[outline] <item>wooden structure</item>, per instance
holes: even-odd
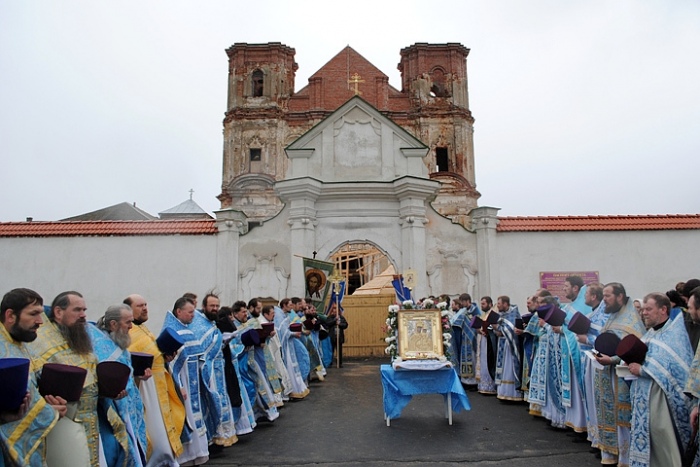
[[[388,311],[388,306],[395,303],[395,294],[390,294],[346,296],[343,301],[344,315],[348,322],[348,328],[345,332],[345,343],[343,347],[344,356],[351,357],[386,357],[384,350],[387,345],[385,341],[386,334],[384,330]]]
[[[335,269],[346,281],[348,295],[352,294],[355,290],[363,286],[391,265],[386,255],[375,246],[367,243],[349,243],[344,245],[331,256],[331,261],[335,264]]]

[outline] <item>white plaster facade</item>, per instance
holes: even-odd
[[[476,271],[476,235],[436,213],[430,205],[440,187],[440,183],[430,179],[423,159],[429,148],[357,96],[350,100],[331,115],[287,147],[286,153],[290,160],[287,178],[274,184],[275,190],[285,205],[278,215],[260,225],[257,221],[250,224],[241,211],[229,209],[216,212],[219,225],[238,226],[238,230],[224,233],[236,237],[239,270],[231,275],[240,281],[229,288],[244,297],[259,296],[279,297],[304,294],[302,270],[302,256],[311,257],[316,250],[318,259],[326,260],[344,244],[357,242],[370,243],[386,254],[397,271],[415,270],[418,278],[415,293],[420,296],[445,292],[455,294],[464,292],[465,283],[474,288]]]

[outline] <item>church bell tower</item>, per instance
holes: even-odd
[[[480,196],[475,187],[473,132],[474,119],[469,108],[467,73],[467,57],[470,50],[458,43],[437,44],[417,43],[401,50],[401,60],[398,66],[402,80],[402,92],[407,94],[410,102],[413,131],[415,136],[428,145],[430,149],[425,162],[429,169],[431,179],[440,181],[442,185],[439,195],[432,204],[435,209],[455,222],[467,226],[469,221],[468,214],[470,210],[477,207],[477,201]]]
[[[297,65],[294,61],[295,49],[279,43],[253,44],[237,43],[226,50],[229,60],[227,107],[224,122],[224,135],[222,192],[219,196],[222,209],[230,208],[244,212],[249,219],[260,220],[270,218],[278,213],[282,205],[273,188],[274,182],[283,178],[287,168],[287,158],[284,153],[286,128],[284,117],[289,99],[294,92],[295,76]]]

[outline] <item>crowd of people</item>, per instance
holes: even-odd
[[[533,416],[545,418],[555,429],[568,430],[575,441],[591,442],[591,451],[606,465],[633,466],[698,466],[698,401],[700,397],[700,353],[696,353],[700,336],[700,280],[694,279],[679,283],[667,293],[650,293],[641,299],[630,299],[621,283],[584,283],[580,276],[566,277],[562,301],[545,289],[538,289],[527,300],[527,312],[522,314],[507,296],[498,296],[495,307],[491,297],[482,297],[478,307],[467,293],[453,301],[449,315],[452,328],[452,362],[466,388],[507,401],[523,401]]]
[[[210,291],[203,297],[199,308],[196,294],[187,293],[176,300],[158,337],[144,324],[150,319],[146,298],[131,294],[118,305],[110,306],[96,323],[87,322],[85,298],[76,290],[59,294],[48,307],[34,290],[21,288],[6,292],[0,306],[0,379],[13,382],[0,391],[0,438],[2,442],[0,466],[176,466],[201,465],[238,441],[238,436],[252,432],[259,423],[274,422],[285,403],[306,398],[311,380],[323,381],[336,353],[341,365],[343,336],[347,323],[338,304],[334,303],[322,314],[301,298],[283,298],[278,305],[263,305],[259,299],[235,302],[231,307],[221,307],[219,297]]]
[[[202,297],[199,309],[197,296],[188,292],[176,300],[157,337],[145,324],[150,319],[146,298],[131,294],[118,305],[110,306],[96,323],[87,322],[85,298],[75,290],[61,293],[46,307],[41,296],[30,289],[14,289],[5,294],[0,305],[0,376],[6,384],[0,397],[0,438],[2,442],[2,466],[27,465],[156,466],[201,465],[262,423],[274,422],[283,404],[307,397],[311,380],[324,381],[334,356],[341,367],[343,335],[348,323],[334,301],[323,314],[301,298],[283,298],[278,305],[264,305],[258,298],[221,307],[219,297],[211,292]],[[584,283],[579,276],[566,277],[563,300],[540,288],[527,298],[527,313],[521,313],[508,296],[481,297],[478,307],[466,293],[454,300],[441,297],[451,308],[448,315],[452,331],[450,357],[465,387],[507,401],[524,402],[533,416],[545,418],[556,429],[569,430],[576,441],[588,441],[602,464],[629,466],[698,466],[698,402],[700,395],[700,280],[692,279],[665,293],[650,293],[641,299],[630,299],[621,283]]]

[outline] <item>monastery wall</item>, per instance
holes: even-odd
[[[137,293],[145,297],[149,307],[148,327],[154,332],[160,332],[166,312],[183,293],[192,292],[200,296],[217,285],[216,274],[216,236],[172,236],[61,237],[20,237],[0,239],[0,290],[2,294],[16,287],[25,287],[35,290],[44,298],[45,304],[50,304],[55,296],[66,290],[75,290],[84,295],[88,309],[88,320],[96,321],[110,305],[121,303],[128,294]]]
[[[498,266],[499,274],[491,286],[494,302],[498,295],[509,295],[512,303],[517,304],[522,312],[526,312],[526,297],[534,292],[539,286],[539,273],[551,271],[598,271],[601,282],[619,282],[624,285],[630,297],[639,298],[650,292],[666,292],[678,282],[699,276],[700,250],[692,245],[698,245],[698,230],[647,230],[643,231],[514,232],[497,233],[496,256],[490,260]]]

